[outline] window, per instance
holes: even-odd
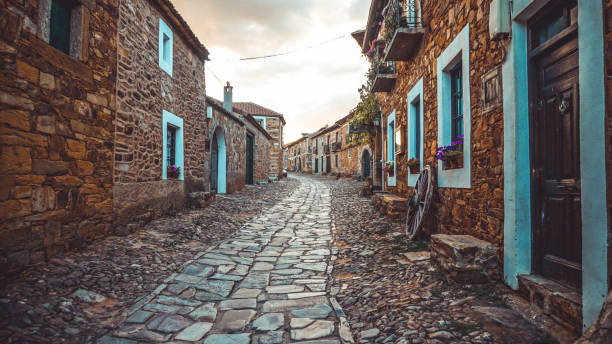
[[[88,38],[88,27],[82,24],[89,22],[83,18],[89,17],[89,9],[79,2],[72,0],[40,0],[39,5],[39,37],[44,41],[58,50],[77,59],[85,61],[88,53],[83,51],[83,41]]]
[[[167,179],[167,173],[168,167],[172,165],[180,169],[179,180],[183,180],[184,176],[184,158],[183,154],[184,150],[183,133],[183,119],[163,109],[162,123],[163,137],[162,163],[163,161],[162,172],[162,179]]]
[[[167,136],[166,155],[167,159],[166,162],[167,166],[176,166],[176,135],[177,129],[175,126],[168,124],[167,127]]]
[[[395,155],[395,143],[396,121],[396,111],[394,110],[387,118],[387,147],[386,162],[390,162],[393,163],[393,171],[388,175],[387,184],[390,186],[396,186],[396,174],[397,168],[395,165],[396,158]]]
[[[437,160],[438,174],[438,187],[471,188],[471,114],[470,91],[470,52],[469,25],[466,25],[440,55],[437,60],[437,90],[438,108],[437,115],[438,125],[437,146],[449,146],[458,136],[463,135],[463,154],[458,168],[450,169],[445,169],[443,161]],[[421,99],[420,107],[424,106]]]
[[[169,26],[160,18],[159,21],[159,40],[158,44],[159,56],[159,65],[161,69],[165,71],[172,77],[173,71],[173,33]]]
[[[407,102],[408,106],[407,111],[407,128],[406,132],[407,152],[407,156],[408,160],[413,159],[419,159],[418,171],[422,170],[424,164],[423,157],[423,110],[422,106],[423,102],[423,79],[421,77],[409,92],[407,96]],[[410,168],[408,170],[408,186],[414,186],[419,175],[416,173],[411,173]]]
[[[461,63],[450,72],[451,102],[451,141],[456,140],[459,136],[463,136],[463,103],[462,80],[462,72]]]
[[[339,164],[338,155],[335,155],[335,161],[336,167],[339,167]]]
[[[348,157],[350,160],[351,156],[351,151],[349,147],[348,152]]]
[[[420,100],[416,100],[412,105],[414,115],[415,125],[413,129],[413,142],[414,148],[412,152],[412,158],[420,158],[421,144],[421,136],[420,113]]]
[[[71,16],[71,12],[73,4],[68,1],[56,0],[52,0],[51,4],[50,25],[50,29],[49,44],[59,50],[66,54],[70,54],[70,38]]]
[[[267,122],[267,118],[264,116],[253,116],[254,119],[259,123],[261,127],[267,130],[267,126],[266,128]]]

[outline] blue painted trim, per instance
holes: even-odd
[[[504,278],[507,284],[515,289],[519,288],[517,274],[530,274],[532,269],[531,252],[531,189],[530,158],[530,121],[528,101],[529,97],[528,80],[527,28],[519,23],[513,22],[512,33],[513,37],[508,53],[506,62],[502,68],[504,97],[503,101],[504,115],[504,262]]]
[[[176,133],[176,150],[175,165],[181,169],[180,171],[179,180],[184,180],[184,155],[183,126],[183,119],[163,109],[162,127],[163,129],[162,166],[162,178],[167,180],[167,154],[166,150],[167,140],[167,129],[169,124],[177,128]]]
[[[263,116],[253,116],[254,119],[259,120],[263,120],[263,124],[262,127],[267,130],[267,117]]]
[[[391,161],[396,162],[395,155],[395,132],[396,124],[395,120],[396,116],[396,112],[395,110],[387,117],[387,161]],[[394,164],[394,177],[389,177],[387,182],[388,186],[396,186],[397,168],[396,164]],[[393,125],[390,123],[393,122]]]
[[[227,194],[227,149],[226,142],[223,129],[221,127],[217,126],[213,132],[216,133],[218,153],[217,164],[217,194]]]
[[[415,85],[407,95],[408,119],[407,133],[406,137],[408,142],[408,153],[407,158],[409,159],[417,157],[420,159],[420,170],[423,169],[424,156],[423,155],[424,150],[423,129],[424,118],[423,111],[423,78],[421,78]],[[420,133],[420,148],[419,152],[416,152],[416,144],[415,140],[412,136],[416,128],[416,116],[419,116],[419,128],[417,129]],[[419,174],[411,174],[409,167],[407,170],[408,186],[414,186],[418,178]],[[413,105],[416,101],[420,102],[419,113],[415,113],[415,109]]]
[[[173,70],[173,33],[169,26],[160,18],[159,23],[158,54],[160,68],[168,73],[172,78]],[[163,40],[165,35],[167,37],[167,41]],[[166,50],[166,55],[164,58],[164,50]]]
[[[582,237],[582,285],[583,325],[585,329],[592,324],[600,312],[607,293],[607,249],[608,233],[606,201],[605,132],[605,111],[604,54],[603,9],[601,1],[581,0],[578,3],[578,20],[580,119],[580,150]]]
[[[444,170],[442,163],[438,163],[438,187],[465,188],[471,188],[471,112],[470,89],[470,67],[469,22],[451,43],[437,59],[437,88],[438,110],[438,146],[451,145],[451,126],[450,122],[451,102],[451,96],[450,77],[449,70],[453,67],[460,61],[462,65],[463,101],[464,149],[464,167],[460,169]]]

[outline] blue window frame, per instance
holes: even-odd
[[[179,180],[184,180],[184,152],[183,129],[183,119],[163,109],[162,124],[163,132],[162,159],[163,163],[162,176],[163,179],[167,179],[167,170],[168,166],[173,165],[180,168]]]
[[[158,44],[159,58],[159,64],[160,68],[172,76],[173,72],[173,33],[169,26],[160,18],[159,21],[159,40]]]
[[[395,120],[396,114],[395,109],[387,119],[387,162],[394,162],[394,170],[393,177],[389,176],[387,181],[388,186],[396,186],[397,167],[395,164]]]
[[[438,146],[449,146],[457,135],[463,135],[463,168],[444,170],[442,162],[438,160],[438,187],[471,188],[471,113],[470,90],[470,32],[468,23],[437,59],[437,91],[438,109],[437,113],[438,125]]]
[[[66,54],[70,54],[70,42],[71,20],[71,12],[75,4],[68,0],[51,0],[50,23],[49,44],[59,50]]]
[[[421,77],[407,95],[408,112],[407,131],[408,153],[408,159],[416,158],[420,160],[420,166],[419,170],[422,170],[424,164],[423,153],[423,79]],[[419,174],[411,174],[408,168],[408,186],[414,186]]]

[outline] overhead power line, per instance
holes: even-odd
[[[248,57],[236,59],[223,60],[220,62],[228,62],[245,61],[262,59],[281,56],[286,55],[292,54],[311,49],[324,45],[343,38],[349,35],[344,33],[343,35],[309,46],[293,50],[271,54],[259,56],[252,57]]]
[[[214,77],[219,83],[222,86],[224,86],[223,82],[221,80],[214,72],[209,66],[208,64],[205,64],[205,66],[211,73]]]

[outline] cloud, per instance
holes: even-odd
[[[316,0],[173,0],[174,4],[200,40],[211,51],[211,61],[206,64],[221,79],[220,83],[207,71],[207,94],[218,98],[222,97],[222,84],[229,80],[234,86],[234,100],[239,101],[252,101],[284,114],[287,122],[285,129],[285,143],[299,138],[301,132],[315,131],[327,123],[333,123],[347,114],[359,100],[357,89],[363,83],[368,64],[349,33],[365,25],[369,8],[370,0],[346,0],[340,1]],[[347,35],[342,38],[321,46],[294,54],[266,59],[238,62],[237,58],[265,55],[302,48],[340,36]]]

